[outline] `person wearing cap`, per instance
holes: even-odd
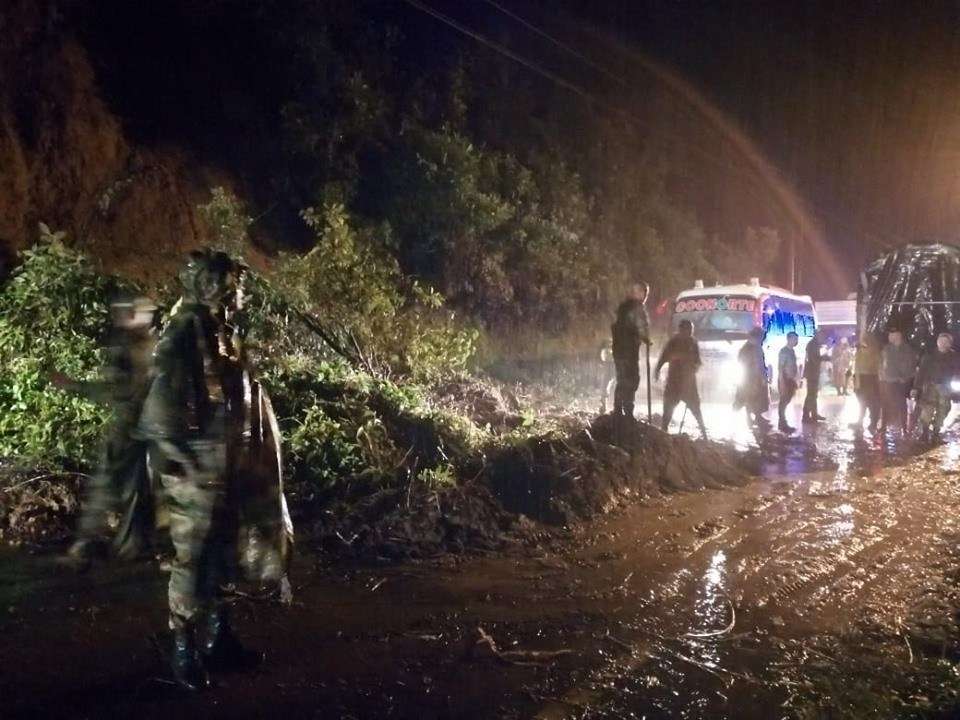
[[[943,423],[950,411],[952,404],[951,382],[958,378],[958,357],[953,348],[953,338],[949,333],[944,332],[937,337],[935,350],[925,355],[921,361],[911,395],[918,400],[918,425],[922,442],[938,441]]]
[[[741,379],[736,391],[734,409],[745,408],[750,425],[763,426],[770,424],[764,415],[769,408],[769,399],[767,369],[762,345],[764,336],[763,328],[755,327],[750,330],[747,341],[738,352],[738,362],[741,368]]]
[[[259,662],[261,655],[242,647],[231,629],[220,590],[233,579],[239,561],[236,534],[239,519],[235,497],[239,489],[232,486],[228,468],[233,459],[228,451],[232,393],[228,360],[222,351],[229,334],[224,321],[231,296],[236,294],[240,267],[222,252],[198,251],[191,254],[179,277],[185,293],[157,343],[152,380],[136,432],[150,444],[150,454],[162,484],[175,554],[168,587],[169,625],[175,637],[171,663],[176,682],[185,689],[196,690],[209,686],[208,670],[249,668]]]
[[[661,429],[666,433],[677,405],[682,401],[693,415],[699,426],[702,438],[707,439],[706,428],[702,414],[699,394],[696,382],[696,374],[701,364],[699,350],[693,331],[693,324],[688,320],[680,320],[678,331],[666,344],[656,365],[654,375],[658,378],[663,365],[668,365],[666,383],[664,393]]]
[[[134,435],[149,384],[151,358],[156,342],[153,326],[156,308],[152,300],[143,296],[120,296],[110,304],[111,327],[105,353],[107,361],[99,379],[92,381],[76,381],[59,372],[52,373],[50,378],[53,385],[111,407],[111,419],[106,428],[98,468],[85,490],[77,527],[77,537],[60,562],[79,572],[88,569],[92,558],[108,547],[109,517],[116,512],[122,519],[112,542],[113,549],[121,558],[132,559],[145,555],[151,549],[154,521],[153,495],[147,469],[146,444]]]
[[[907,407],[906,402],[916,373],[918,360],[916,352],[904,340],[903,333],[899,330],[892,330],[888,335],[889,343],[882,349],[879,376],[883,405],[881,425],[881,433],[891,426],[899,427],[902,431],[907,427]]]
[[[614,414],[633,418],[636,393],[640,383],[640,375],[639,356],[641,344],[650,345],[649,328],[649,319],[645,305],[649,292],[649,285],[641,282],[632,285],[627,298],[617,307],[615,322],[611,325],[612,339],[612,351],[616,372],[616,385],[614,393]]]

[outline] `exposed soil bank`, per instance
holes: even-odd
[[[667,435],[646,424],[611,416],[599,416],[588,426],[574,416],[562,418],[568,434],[532,438],[510,445],[496,447],[460,461],[469,477],[456,487],[436,489],[417,486],[408,476],[404,485],[382,487],[361,477],[342,484],[341,495],[315,498],[295,488],[290,500],[301,542],[316,543],[328,551],[370,559],[432,556],[447,551],[492,550],[533,538],[550,528],[537,528],[530,519],[555,527],[577,524],[634,500],[666,492],[740,485],[747,481],[748,456],[722,445]],[[77,498],[83,478],[75,474],[30,473],[9,467],[0,472],[0,500],[6,509],[0,513],[0,540],[10,543],[64,540],[79,506]],[[442,442],[414,425],[389,419],[411,448],[427,443],[417,454],[442,451]],[[483,407],[478,422],[496,415],[507,425],[511,422],[509,412]]]

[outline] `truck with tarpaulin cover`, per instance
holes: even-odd
[[[960,247],[946,244],[908,245],[883,255],[867,266],[860,275],[857,297],[858,333],[874,333],[883,337],[892,329],[901,330],[909,343],[920,353],[931,351],[935,346],[937,334],[950,331],[956,341],[960,339]]]

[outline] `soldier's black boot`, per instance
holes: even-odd
[[[237,638],[232,629],[226,610],[221,609],[211,612],[208,617],[203,646],[204,665],[212,671],[237,672],[251,670],[260,665],[263,660],[263,654],[258,651],[244,647]]]
[[[174,644],[171,664],[175,680],[183,688],[195,692],[209,687],[210,683],[209,679],[198,652],[194,634],[192,628],[174,631]]]

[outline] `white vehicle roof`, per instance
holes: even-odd
[[[820,301],[816,303],[817,314],[821,325],[856,325],[856,300],[842,300],[840,301]]]
[[[684,290],[678,294],[677,300],[694,297],[710,297],[719,295],[742,296],[757,298],[767,295],[794,300],[805,303],[813,304],[812,298],[808,295],[797,295],[779,287],[748,284],[721,285]]]

